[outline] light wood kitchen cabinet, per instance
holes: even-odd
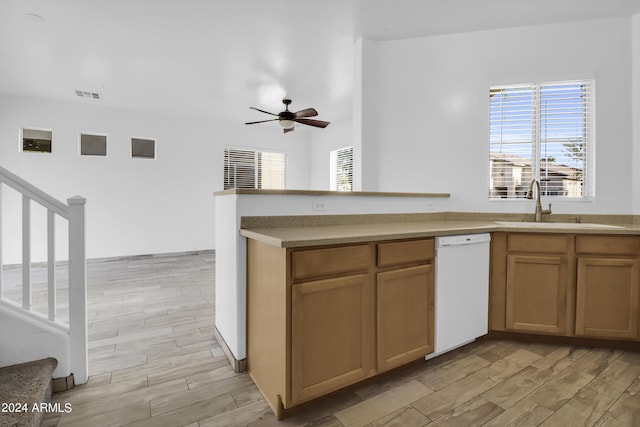
[[[490,283],[490,330],[509,331],[594,338],[636,340],[640,339],[639,329],[640,277],[640,236],[578,235],[528,234],[524,233],[496,233],[492,241],[491,278]]]
[[[373,310],[372,299],[367,297],[370,286],[368,276],[360,275],[341,277],[292,285],[291,320],[291,403],[301,402],[322,395],[358,381],[368,376],[372,368],[370,314]]]
[[[541,235],[509,234],[507,241],[506,313],[506,330],[564,335],[571,330],[573,314],[571,302],[571,292],[569,266],[570,259],[569,252],[572,245],[572,237],[556,235]]]
[[[576,249],[578,254],[577,277],[576,334],[583,337],[605,338],[638,339],[638,315],[640,280],[640,241],[638,237],[615,236],[577,236]]]
[[[375,242],[319,248],[280,248],[249,239],[247,245],[247,370],[279,419],[287,409],[395,367],[420,358],[433,351],[434,239],[421,239],[381,243]]]
[[[371,255],[371,248],[367,245],[358,245],[354,246],[346,246],[316,249],[291,251],[291,260],[292,280],[296,282],[330,276],[334,276],[359,272],[366,271],[369,267]]]
[[[507,258],[506,319],[506,330],[542,333],[563,334],[567,333],[568,274],[567,257],[559,255],[517,255],[509,254]]]
[[[377,365],[378,371],[384,371],[414,360],[432,352],[434,347],[433,325],[434,319],[434,306],[433,265],[424,265],[379,273],[377,279]]]
[[[434,348],[434,269],[433,260],[435,256],[434,241],[430,239],[399,242],[382,243],[378,244],[377,259],[378,272],[376,281],[377,371],[384,371],[414,360],[432,352]]]

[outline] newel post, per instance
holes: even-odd
[[[69,240],[69,311],[70,345],[70,362],[75,384],[83,384],[87,382],[88,376],[88,342],[87,319],[86,255],[85,241],[85,209],[86,199],[80,196],[74,196],[67,200],[69,207]]]

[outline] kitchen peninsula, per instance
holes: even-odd
[[[247,217],[285,216],[289,218],[308,216],[325,217],[341,215],[396,214],[435,212],[445,210],[450,194],[444,193],[344,192],[319,191],[305,190],[269,190],[231,189],[215,193],[216,296],[215,301],[215,334],[235,370],[240,371],[245,370],[246,354],[246,239],[239,234],[241,228],[247,228],[241,222]]]
[[[634,216],[584,215],[578,224],[574,215],[550,215],[545,223],[530,222],[530,214],[461,213],[449,212],[384,212],[384,206],[376,213],[361,213],[313,215],[280,213],[238,214],[235,232],[242,242],[242,255],[248,253],[249,308],[247,313],[249,320],[249,371],[277,415],[284,416],[288,408],[433,352],[433,282],[434,236],[492,232],[490,307],[489,323],[491,331],[638,342],[638,291],[640,287],[640,225]],[[342,337],[337,341],[358,343],[322,354],[323,346],[308,336],[321,337],[313,324],[315,318],[326,319]],[[325,291],[357,310],[326,302],[332,299],[305,300],[305,295],[320,295]],[[346,365],[331,371],[332,363],[319,363],[331,353],[345,355]],[[407,284],[405,297],[401,298],[389,291],[389,280]],[[311,353],[321,356],[314,366],[311,358],[301,364],[300,356]],[[397,331],[398,318],[407,326],[398,339],[390,331]],[[245,281],[241,291],[247,309],[247,289]],[[405,313],[400,313],[399,306],[412,308]],[[313,199],[302,202],[311,208]],[[424,301],[424,305],[415,305],[416,300]],[[240,273],[247,273],[246,263]],[[413,286],[419,282],[428,286]]]

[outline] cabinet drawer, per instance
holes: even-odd
[[[626,236],[576,236],[576,252],[579,254],[592,254],[615,255],[621,255],[640,256],[640,242],[639,238]]]
[[[572,236],[556,235],[513,234],[509,234],[508,239],[508,252],[515,252],[538,253],[566,253],[569,249]]]
[[[384,243],[378,244],[377,265],[380,267],[420,262],[426,262],[434,258],[435,254],[434,239],[424,239],[418,240]]]
[[[322,249],[317,249],[296,251],[292,252],[292,280],[297,280],[330,275],[335,275],[353,272],[360,272],[368,270],[370,250],[368,245],[358,245],[356,246],[346,246]]]

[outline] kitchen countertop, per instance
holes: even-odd
[[[473,220],[461,220],[439,219],[417,221],[379,222],[347,224],[330,224],[306,226],[287,226],[243,228],[239,231],[242,236],[282,248],[340,244],[387,240],[502,231],[511,232],[619,235],[640,235],[640,225],[634,222],[614,223],[604,217],[605,221],[600,222],[576,223],[549,222],[543,223],[503,220],[496,221],[487,219]]]
[[[240,195],[287,195],[310,196],[332,196],[347,197],[352,196],[375,197],[402,197],[425,198],[450,198],[450,193],[429,193],[407,192],[384,192],[362,191],[337,191],[315,190],[276,189],[260,189],[232,188],[215,192],[213,196]]]

